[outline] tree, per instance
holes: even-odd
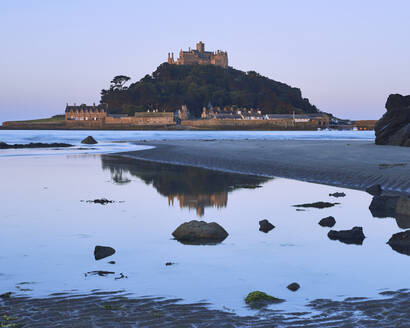
[[[264,114],[301,112],[306,113],[315,113],[319,110],[310,103],[308,99],[302,97],[300,89],[270,79],[252,71],[246,73],[229,67],[225,69],[214,65],[171,65],[163,62],[152,75],[147,75],[140,80],[125,87],[130,78],[122,75],[117,76],[112,80],[109,90],[101,90],[101,102],[107,103],[110,113],[127,113],[131,115],[138,110],[157,109],[161,111],[173,112],[185,104],[196,118],[201,116],[202,108],[211,102],[213,106],[226,107],[234,106],[260,109]]]
[[[123,75],[118,75],[117,77],[116,75],[110,83],[111,83],[110,89],[113,90],[124,90],[127,88],[123,85],[131,79],[130,77]]]

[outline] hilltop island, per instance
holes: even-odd
[[[84,104],[66,105],[65,115],[57,115],[49,119],[4,122],[2,128],[11,129],[109,129],[148,130],[155,129],[178,130],[184,129],[207,130],[313,130],[331,127],[352,129],[354,126],[360,129],[372,129],[376,121],[367,121],[355,122],[337,119],[332,115],[321,111],[306,98],[302,97],[302,90],[263,76],[254,71],[244,72],[228,66],[228,53],[224,51],[205,51],[205,43],[198,42],[195,50],[179,51],[179,58],[174,59],[174,53],[168,53],[168,60],[160,65],[151,75],[148,74],[137,82],[127,85],[132,78],[124,75],[115,76],[107,89],[102,89],[100,104],[91,106]]]
[[[56,115],[48,119],[3,122],[2,128],[9,129],[162,129],[178,130],[183,129],[228,130],[312,130],[329,127],[334,116],[320,111],[305,98],[299,89],[263,76],[254,71],[244,72],[228,66],[228,53],[224,51],[206,51],[204,43],[198,42],[195,49],[179,52],[179,58],[174,59],[174,53],[168,53],[168,60],[160,65],[151,75],[148,74],[137,82],[127,85],[132,78],[124,75],[114,77],[108,89],[102,90],[100,104],[87,105],[67,104],[64,115]]]

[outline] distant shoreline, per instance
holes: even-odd
[[[139,159],[181,165],[193,166],[236,173],[260,175],[270,177],[281,177],[354,189],[363,190],[374,184],[380,184],[385,191],[391,193],[410,194],[410,152],[405,148],[393,146],[378,146],[369,141],[323,140],[211,140],[182,140],[174,141],[136,142],[140,144],[155,146],[155,148],[141,151],[121,153],[117,155]]]

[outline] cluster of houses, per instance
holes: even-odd
[[[177,125],[183,122],[187,124],[194,121],[197,126],[202,120],[205,124],[209,124],[209,121],[216,122],[224,120],[225,124],[231,121],[234,126],[236,121],[256,121],[263,122],[270,121],[274,124],[287,126],[299,124],[308,124],[322,128],[328,128],[330,121],[329,115],[323,113],[305,114],[263,114],[260,109],[246,108],[237,108],[236,106],[220,108],[211,106],[203,107],[200,120],[190,119],[190,114],[186,104],[174,112],[163,112],[156,110],[149,110],[145,112],[136,112],[132,117],[125,114],[108,114],[108,105],[102,104],[89,106],[84,104],[77,106],[76,104],[72,105],[67,104],[65,112],[65,120],[68,125],[74,126],[111,126],[115,125],[119,126],[152,125]]]
[[[201,115],[201,119],[217,119],[221,120],[225,119],[234,120],[281,120],[290,121],[294,123],[306,123],[314,121],[317,121],[319,127],[329,127],[330,119],[328,115],[324,113],[298,114],[293,113],[291,114],[263,114],[260,109],[246,108],[237,108],[236,106],[220,108],[219,106],[214,107],[210,105],[207,107],[203,107]]]

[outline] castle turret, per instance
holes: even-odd
[[[205,50],[205,46],[203,42],[201,41],[196,44],[196,48],[199,53],[203,53]]]

